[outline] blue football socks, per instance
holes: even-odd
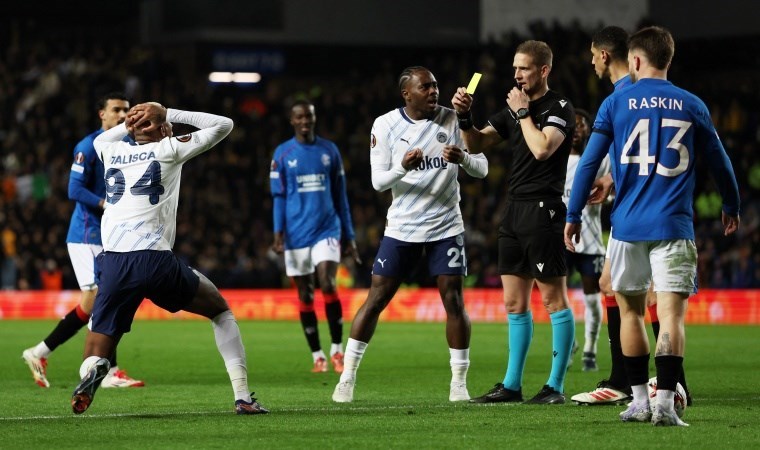
[[[508,365],[503,384],[505,388],[516,391],[521,389],[523,374],[528,351],[530,346],[533,334],[533,320],[531,311],[519,314],[508,314],[508,320],[509,328],[508,332],[509,338],[508,344],[509,354]]]
[[[575,333],[575,323],[573,314],[571,309],[567,309],[550,314],[550,318],[552,326],[553,357],[551,372],[547,384],[558,392],[564,392],[564,381],[567,368],[567,363],[572,349]]]

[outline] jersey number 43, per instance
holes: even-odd
[[[655,155],[650,153],[650,119],[640,119],[626,141],[621,153],[620,165],[633,164],[639,164],[639,176],[649,176],[649,164],[655,164]],[[666,147],[671,150],[678,152],[679,157],[678,164],[672,168],[667,167],[660,163],[656,164],[656,173],[668,177],[676,177],[687,170],[690,158],[689,150],[681,141],[692,124],[691,122],[672,119],[662,119],[660,128],[674,127],[678,129]],[[629,154],[637,139],[639,144],[639,155]]]

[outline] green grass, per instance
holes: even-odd
[[[37,388],[20,357],[21,350],[38,342],[53,328],[53,321],[8,321],[0,323],[0,375],[3,412],[0,416],[0,448],[253,448],[574,448],[756,448],[760,439],[758,416],[760,352],[756,351],[760,327],[690,326],[688,332],[687,378],[696,403],[684,415],[691,428],[655,428],[645,424],[622,424],[616,416],[622,407],[606,407],[449,404],[448,400],[449,358],[442,324],[381,323],[359,370],[354,403],[341,406],[329,400],[338,375],[309,373],[311,358],[298,324],[291,322],[240,322],[248,357],[250,385],[263,405],[271,409],[271,415],[239,417],[232,414],[233,396],[223,363],[216,350],[210,325],[201,321],[139,321],[124,339],[119,350],[120,366],[147,382],[145,389],[100,389],[91,408],[82,416],[72,415],[68,399],[78,379],[84,332],[57,350],[49,360],[50,389]],[[472,396],[481,394],[502,378],[506,363],[506,325],[474,323],[468,388]],[[550,328],[538,324],[525,375],[524,395],[530,396],[539,390],[548,376],[550,361]],[[600,373],[582,373],[578,355],[565,383],[568,396],[593,387],[609,370],[606,340],[600,344]],[[327,329],[322,323],[322,342],[327,343]],[[578,337],[582,343],[582,324],[578,325]]]

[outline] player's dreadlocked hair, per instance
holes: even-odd
[[[428,71],[428,69],[422,66],[411,66],[404,69],[401,73],[398,80],[398,84],[400,91],[403,91],[407,82],[410,80],[415,72]]]

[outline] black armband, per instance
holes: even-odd
[[[457,113],[458,124],[461,131],[465,131],[471,129],[473,126],[472,114],[471,111],[467,111],[467,112],[463,114]]]

